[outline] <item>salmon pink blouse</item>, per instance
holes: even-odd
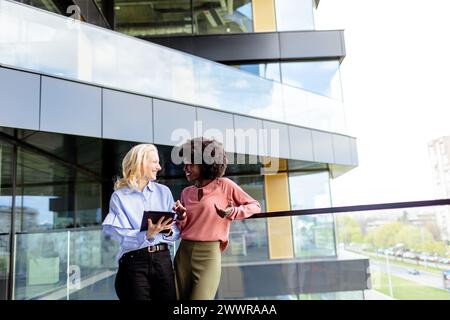
[[[218,178],[201,188],[194,186],[190,186],[184,189],[181,194],[180,200],[182,204],[186,209],[186,219],[177,222],[181,232],[181,238],[194,241],[220,241],[220,249],[223,252],[227,246],[231,221],[237,219],[243,219],[260,212],[261,208],[259,202],[251,197],[240,187],[234,182],[227,178]],[[218,207],[224,209],[231,203],[234,207],[232,213],[225,218],[221,218],[216,212],[214,204]],[[199,190],[202,189],[203,195],[199,201]]]

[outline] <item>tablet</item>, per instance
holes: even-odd
[[[167,218],[171,218],[175,221],[175,214],[174,212],[156,211],[144,211],[142,220],[141,225],[140,231],[146,231],[148,228],[148,219],[151,219],[152,223],[156,224],[162,216],[165,216],[163,220],[167,220]],[[170,233],[170,230],[164,230],[159,233]]]

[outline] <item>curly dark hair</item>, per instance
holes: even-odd
[[[208,139],[204,137],[197,137],[186,142],[182,145],[180,154],[184,159],[184,163],[201,164],[201,174],[204,179],[213,179],[221,177],[225,174],[228,161],[226,155],[223,144],[213,139]],[[190,151],[190,154],[183,154],[183,151]]]

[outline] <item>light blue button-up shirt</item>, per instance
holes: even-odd
[[[124,187],[115,191],[111,197],[108,214],[103,222],[103,232],[109,235],[120,242],[120,250],[116,258],[117,262],[124,253],[154,245],[165,243],[171,245],[179,238],[180,234],[178,227],[174,223],[172,227],[173,234],[170,237],[158,232],[153,238],[147,238],[146,231],[140,231],[141,224],[144,211],[171,211],[174,204],[174,200],[169,188],[165,186],[151,181],[141,192]]]

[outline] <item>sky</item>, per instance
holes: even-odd
[[[341,65],[341,77],[348,132],[357,139],[359,167],[332,181],[331,186],[334,206],[435,199],[427,144],[430,140],[450,134],[450,0],[321,0],[315,19],[316,30],[344,29],[346,56]]]

